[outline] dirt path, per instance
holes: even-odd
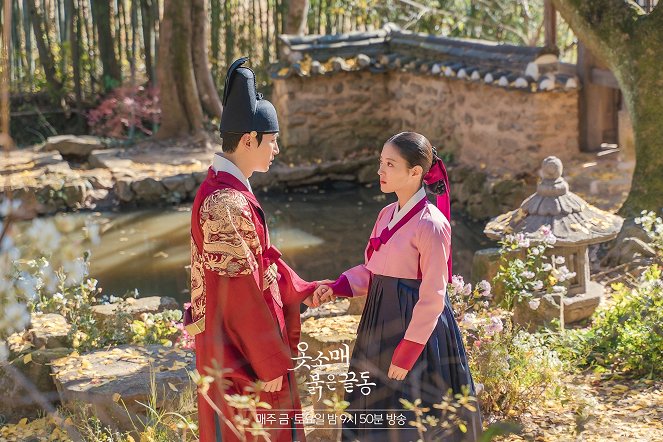
[[[567,383],[570,387],[570,401],[563,403],[547,403],[533,413],[519,416],[524,429],[521,436],[510,436],[499,440],[506,441],[601,441],[663,441],[663,380],[634,380],[610,378],[590,373],[569,376]]]

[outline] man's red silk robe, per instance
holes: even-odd
[[[250,385],[258,380],[267,381],[283,376],[282,391],[272,393],[260,392],[260,400],[271,404],[271,410],[262,410],[276,415],[276,423],[270,425],[270,436],[273,441],[305,441],[302,425],[295,425],[294,414],[302,411],[294,377],[292,357],[296,356],[300,333],[300,303],[315,290],[315,284],[304,281],[280,259],[280,252],[271,244],[263,210],[253,194],[236,177],[224,172],[215,172],[211,167],[206,178],[199,189],[192,208],[191,241],[191,287],[192,305],[185,318],[189,332],[195,334],[196,360],[197,370],[203,375],[210,373],[207,369],[216,366],[223,369],[225,388],[222,392],[218,382],[213,383],[208,396],[222,412],[222,416],[217,415],[204,397],[199,394],[199,425],[201,442],[240,440],[229,424],[237,413],[224,399],[224,394],[243,394]]]

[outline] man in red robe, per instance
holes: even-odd
[[[264,439],[239,430],[245,424],[237,424],[238,416],[247,415],[247,410],[233,408],[225,395],[255,395],[272,409],[257,408],[260,416],[248,416],[250,420],[259,420],[268,431],[271,441],[305,441],[301,420],[295,421],[295,415],[302,412],[294,377],[292,358],[296,356],[300,333],[300,303],[309,303],[317,284],[304,281],[280,259],[280,253],[270,242],[265,215],[251,188],[248,178],[255,172],[266,172],[279,150],[277,140],[279,128],[274,106],[256,92],[255,75],[251,69],[241,66],[249,59],[243,58],[234,62],[227,73],[223,100],[224,110],[220,126],[224,153],[216,154],[205,181],[201,185],[193,202],[191,232],[191,306],[185,316],[186,330],[195,335],[197,371],[202,375],[213,373],[215,368],[224,372],[212,385],[207,393],[214,406],[201,393],[198,398],[200,438],[202,442]],[[254,394],[251,389],[259,380],[263,389]]]

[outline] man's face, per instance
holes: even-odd
[[[267,172],[275,157],[279,153],[278,142],[278,133],[273,134],[263,134],[262,141],[258,146],[258,138],[252,138],[252,146],[257,146],[252,151],[254,155],[255,163],[255,171],[260,172]]]

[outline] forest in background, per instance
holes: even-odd
[[[87,109],[95,107],[106,94],[121,86],[156,86],[157,80],[159,33],[164,11],[164,0],[10,0],[12,5],[10,67],[10,84],[13,117],[30,117],[36,115],[46,123],[55,114],[85,113]],[[269,87],[269,66],[278,60],[279,43],[278,36],[283,33],[331,34],[378,29],[389,21],[411,31],[463,38],[479,38],[520,45],[543,45],[543,1],[471,0],[414,1],[410,0],[309,0],[205,0],[207,50],[212,78],[218,90],[222,85],[226,67],[237,56],[248,55],[263,87]],[[558,29],[558,41],[562,55],[571,61],[574,56],[575,38],[565,23],[561,20]]]

